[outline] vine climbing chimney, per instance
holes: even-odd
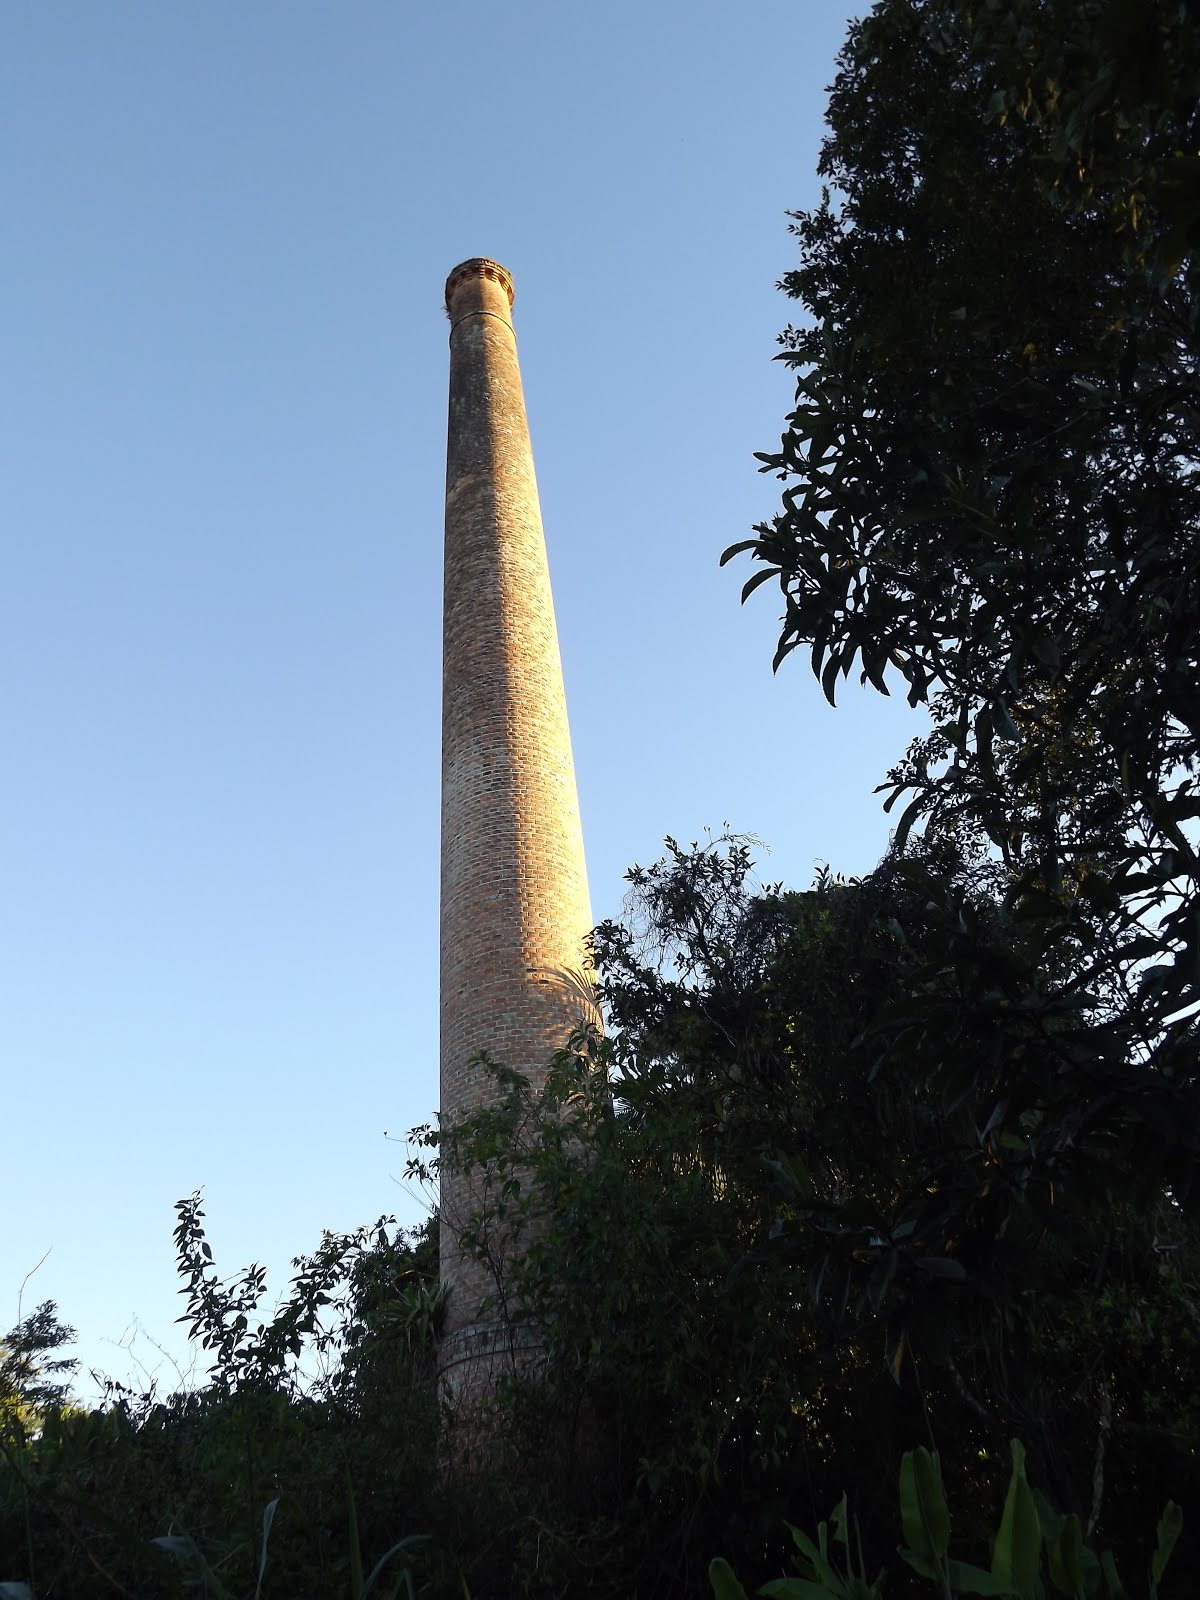
[[[583,1019],[594,1020],[584,978],[591,921],[577,793],[545,543],[511,313],[513,286],[510,274],[493,260],[475,258],[452,270],[445,291],[450,327],[450,374],[445,543],[441,861],[441,1112],[443,1124],[455,1122],[495,1097],[494,1081],[474,1058],[482,1051],[540,1084],[551,1057]],[[440,1351],[441,1376],[458,1395],[475,1392],[515,1356],[496,1311],[480,1315],[481,1301],[498,1293],[495,1273],[460,1247],[459,1234],[478,1197],[474,1179],[444,1160],[441,1173],[441,1274],[448,1297]]]

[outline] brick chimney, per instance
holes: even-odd
[[[586,940],[592,927],[575,778],[545,542],[511,314],[513,286],[510,274],[493,260],[475,258],[452,270],[445,290],[450,326],[450,377],[445,539],[441,865],[441,1115],[450,1123],[490,1100],[493,1082],[472,1057],[481,1051],[540,1084],[551,1057],[582,1019],[595,1020],[585,992]],[[457,1236],[476,1198],[471,1179],[444,1166],[441,1173],[441,1273],[448,1297],[439,1366],[453,1393],[474,1393],[515,1356],[497,1313],[480,1316],[480,1301],[497,1292],[496,1276],[461,1252]]]

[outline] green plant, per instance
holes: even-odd
[[[395,1600],[402,1587],[410,1600],[416,1600],[411,1567],[413,1552],[428,1544],[428,1535],[410,1535],[394,1543],[378,1560],[365,1579],[359,1531],[356,1503],[352,1482],[347,1472],[346,1484],[349,1530],[349,1553],[351,1588],[351,1600],[366,1600],[378,1580],[382,1581],[386,1569],[400,1565],[400,1571],[394,1574],[394,1581],[384,1600]]]
[[[9,1439],[22,1439],[37,1432],[48,1415],[60,1412],[68,1406],[70,1398],[68,1380],[78,1368],[78,1360],[55,1353],[74,1341],[75,1331],[60,1321],[54,1301],[46,1301],[0,1340],[0,1434]]]
[[[899,1553],[908,1566],[935,1585],[946,1600],[962,1595],[1007,1597],[1011,1600],[1043,1600],[1047,1585],[1068,1600],[1127,1600],[1111,1552],[1093,1552],[1084,1541],[1078,1516],[1057,1514],[1027,1480],[1024,1447],[1011,1440],[1012,1471],[999,1527],[993,1539],[990,1568],[982,1568],[950,1555],[951,1518],[937,1455],[922,1447],[904,1454],[899,1475],[900,1516],[906,1544]],[[878,1600],[884,1575],[868,1582],[859,1540],[856,1561],[849,1547],[847,1501],[845,1494],[832,1516],[833,1544],[843,1547],[843,1571],[834,1567],[828,1525],[821,1522],[816,1542],[790,1525],[801,1576],[779,1578],[762,1585],[757,1592],[771,1600]],[[1157,1600],[1160,1582],[1183,1525],[1180,1506],[1169,1501],[1159,1520],[1148,1576],[1148,1596]],[[710,1583],[717,1600],[745,1600],[745,1591],[725,1558],[715,1558],[709,1568]]]
[[[796,1559],[801,1571],[801,1577],[775,1579],[764,1584],[758,1592],[775,1600],[876,1600],[882,1592],[883,1572],[872,1581],[867,1578],[859,1530],[855,1527],[855,1547],[851,1548],[848,1525],[848,1497],[844,1495],[832,1514],[832,1545],[830,1535],[830,1523],[820,1522],[816,1542],[792,1525],[788,1526],[798,1554]],[[744,1590],[727,1561],[718,1557],[710,1566],[710,1581],[718,1600],[745,1600]],[[841,1572],[834,1565],[837,1556],[831,1545],[842,1547]]]
[[[780,339],[798,386],[779,447],[759,458],[785,484],[779,515],[733,549],[760,563],[742,591],[777,582],[782,598],[776,665],[801,647],[830,702],[848,675],[928,709],[933,725],[880,784],[898,814],[897,845],[920,823],[931,838],[976,837],[1003,868],[998,897],[1011,923],[1011,962],[982,938],[972,907],[941,896],[943,971],[967,978],[959,993],[913,991],[902,1011],[875,1019],[880,1062],[915,1045],[948,1098],[969,1089],[993,1101],[985,1117],[994,1149],[1020,1154],[1027,1193],[1079,1183],[1122,1199],[1171,1193],[1185,1207],[1200,1193],[1200,849],[1200,726],[1195,689],[1200,663],[1199,475],[1200,215],[1196,171],[1200,20],[1174,0],[881,0],[851,27],[831,92],[820,169],[829,186],[819,207],[795,217],[800,263],[782,282],[806,315]],[[982,1186],[937,1179],[952,1236],[986,1212]],[[1032,1046],[1005,1049],[1020,1023]],[[957,1179],[977,1157],[963,1145]]]
[[[256,1268],[224,1280],[216,1273],[196,1196],[180,1206],[179,1263],[193,1333],[212,1352],[214,1367],[202,1388],[165,1397],[109,1385],[105,1406],[86,1412],[39,1404],[40,1428],[13,1426],[0,1434],[0,1548],[39,1597],[67,1594],[78,1600],[120,1593],[199,1593],[237,1598],[349,1592],[353,1562],[387,1549],[386,1565],[364,1578],[359,1590],[371,1600],[406,1582],[399,1563],[420,1541],[394,1541],[397,1522],[427,1525],[433,1498],[437,1403],[431,1380],[432,1321],[436,1315],[436,1232],[426,1229],[412,1236],[385,1224],[324,1241],[314,1256],[297,1261],[292,1289],[270,1315],[255,1314],[264,1287]],[[40,1356],[20,1370],[45,1384],[48,1367]],[[346,1493],[354,1496],[352,1532],[347,1525]],[[325,1368],[317,1377],[304,1370],[316,1360]]]

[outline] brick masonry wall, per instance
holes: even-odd
[[[546,550],[511,315],[512,283],[495,262],[476,260],[456,268],[447,282],[451,358],[446,502],[441,865],[441,1113],[452,1122],[486,1100],[491,1080],[470,1058],[480,1051],[537,1081],[587,1009],[567,975],[582,972],[591,919],[578,804]],[[454,1234],[474,1199],[462,1174],[444,1170],[441,1175],[442,1277],[449,1292],[441,1368],[454,1389],[475,1388],[504,1352],[494,1318],[479,1318],[479,1302],[498,1288],[493,1273],[461,1256]]]

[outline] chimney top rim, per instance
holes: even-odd
[[[499,282],[506,292],[510,309],[514,299],[514,289],[512,275],[504,266],[490,258],[477,257],[464,260],[450,272],[445,284],[445,301],[448,314],[450,310],[453,294],[459,283],[470,277],[487,277]]]

